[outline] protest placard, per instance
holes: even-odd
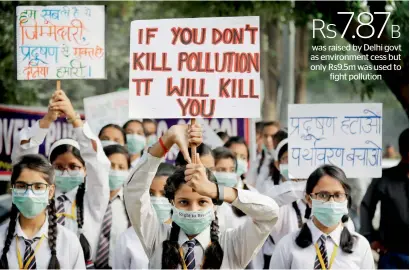
[[[260,118],[260,62],[259,17],[231,17],[180,19],[148,20],[133,21],[131,25],[130,40],[130,48],[129,113],[129,118]]]
[[[93,5],[80,5],[78,6],[18,6],[16,10],[16,40],[17,80],[54,79],[58,80],[69,79],[105,79],[105,7]]]
[[[371,177],[381,177],[382,169],[382,104],[364,104],[292,104],[288,105],[289,114],[288,119],[289,141],[288,155],[289,163],[289,174],[296,178],[306,179],[316,168],[324,164],[333,164],[343,169],[348,178]]]

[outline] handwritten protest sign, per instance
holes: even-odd
[[[259,17],[223,17],[215,18],[149,20],[133,21],[131,25],[130,40],[130,64],[129,95],[130,104],[129,111],[129,118],[242,118],[260,118],[260,56],[259,33]]]
[[[105,6],[79,6],[18,6],[16,10],[16,42],[17,64],[17,80],[54,79],[105,79]]]
[[[332,164],[342,168],[349,178],[368,177],[381,177],[382,167],[382,104],[364,104],[290,104],[288,108],[289,112],[288,120],[289,140],[288,156],[289,160],[289,173],[295,178],[307,178],[318,167],[324,164]]]

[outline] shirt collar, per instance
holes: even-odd
[[[119,198],[122,202],[124,197],[123,192],[123,188],[121,188],[119,192],[111,199],[111,203],[112,202],[116,199]]]
[[[14,236],[16,236],[16,235],[21,238],[23,238],[29,240],[33,239],[37,237],[40,238],[44,235],[47,239],[48,237],[48,215],[46,215],[46,218],[44,223],[38,232],[31,238],[27,237],[21,227],[19,221],[19,215],[17,218],[16,227]]]
[[[330,236],[335,245],[340,246],[340,240],[341,234],[343,227],[343,225],[339,224],[339,226],[329,234],[327,235],[318,229],[315,224],[314,224],[312,219],[310,219],[307,223],[312,235],[312,240],[313,244],[317,243],[317,242],[322,234],[323,235]]]
[[[78,187],[75,188],[65,193],[63,193],[58,189],[56,189],[56,191],[55,198],[57,199],[60,195],[64,194],[68,199],[71,202],[69,203],[73,203],[75,201],[77,192],[78,191]]]
[[[211,241],[210,234],[210,226],[208,226],[208,227],[194,238],[195,239],[196,239],[205,251]],[[178,242],[181,247],[186,241],[190,241],[188,237],[182,229],[181,228],[179,235]]]

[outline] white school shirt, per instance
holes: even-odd
[[[300,231],[293,232],[282,238],[282,240],[277,244],[272,256],[270,265],[270,269],[313,269],[316,258],[316,250],[314,245],[323,233],[315,225],[311,219],[307,224],[311,232],[313,244],[305,248],[300,248],[295,242],[295,240]],[[353,253],[349,254],[342,251],[340,247],[340,239],[343,225],[339,225],[334,231],[329,234],[330,238],[327,238],[326,242],[326,246],[328,261],[330,264],[330,259],[332,255],[333,249],[338,244],[337,253],[331,268],[334,269],[374,269],[374,262],[369,242],[361,235],[355,232],[350,232],[355,239],[355,242],[353,246]]]
[[[22,258],[24,258],[25,248],[25,244],[24,239],[32,239],[36,237],[41,238],[44,234],[44,237],[38,250],[35,254],[37,269],[47,269],[51,257],[51,253],[48,242],[48,215],[43,225],[33,238],[28,238],[23,231],[20,226],[18,218],[16,224],[15,233],[13,237],[7,257],[9,266],[9,269],[19,269],[18,258],[17,260],[16,235],[19,239],[19,248]],[[86,269],[83,252],[79,241],[75,234],[61,225],[57,225],[56,253],[61,269]],[[8,230],[9,222],[0,226],[0,249],[3,249]],[[40,240],[38,240],[31,245],[34,252]]]
[[[252,162],[249,171],[246,176],[246,183],[254,187],[259,191],[263,191],[263,188],[265,180],[269,175],[270,169],[269,171],[269,166],[271,162],[272,158],[269,153],[265,150],[265,158],[261,166],[259,173],[259,175],[257,171],[258,168],[260,163],[260,159],[255,160],[257,161]]]
[[[111,207],[112,217],[112,224],[110,234],[109,260],[109,265],[112,266],[113,258],[117,241],[117,239],[123,232],[127,230],[128,226],[128,219],[126,213],[123,196],[123,190],[121,189],[117,195],[112,199]],[[93,258],[94,262],[96,258],[98,250],[98,242],[97,245],[92,247],[95,252]],[[100,224],[100,231],[99,235],[101,235],[103,224]]]
[[[111,265],[113,269],[148,269],[149,262],[148,258],[140,241],[133,227],[130,227],[125,231],[118,237],[114,252],[113,260]]]
[[[143,155],[140,162],[132,171],[129,177],[127,186],[124,189],[124,196],[127,210],[133,226],[149,259],[149,269],[160,269],[162,258],[162,247],[163,241],[169,239],[171,228],[159,221],[150,200],[149,189],[158,167],[162,160],[147,153]],[[238,196],[232,204],[246,213],[251,217],[244,225],[234,229],[224,230],[220,232],[219,241],[224,252],[223,262],[220,268],[245,268],[248,263],[257,253],[275,224],[279,207],[276,202],[268,197],[244,190],[238,190]],[[195,259],[197,269],[201,265],[204,252],[210,242],[210,228],[209,225],[206,229],[195,237],[199,242],[194,249]],[[178,242],[186,254],[187,248],[184,243],[188,238],[184,232],[180,230]]]
[[[100,227],[109,201],[109,181],[108,177],[111,164],[104,152],[100,140],[92,132],[87,122],[84,122],[82,127],[74,128],[75,137],[80,146],[80,153],[83,160],[84,160],[87,174],[85,187],[86,191],[84,195],[84,219],[83,232],[91,247],[95,247],[98,243],[99,237],[99,230],[95,229]],[[31,127],[22,129],[14,143],[12,158],[14,164],[20,156],[27,154],[38,154],[39,146],[44,140],[48,132],[48,129],[42,129],[39,125],[39,120]],[[75,200],[78,187],[64,194],[69,198],[64,203],[66,213],[72,214],[72,204]],[[76,219],[72,219],[65,217],[65,227],[78,234],[78,228]],[[58,188],[56,188],[55,199],[57,208],[59,204],[57,199],[62,193]],[[93,150],[92,139],[97,143],[97,151]],[[28,144],[19,145],[22,140],[30,140]],[[93,257],[97,251],[92,250]],[[75,216],[77,216],[77,210],[75,209]]]

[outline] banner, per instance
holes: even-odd
[[[18,6],[16,10],[16,26],[17,80],[54,79],[105,79],[105,6],[90,6],[80,5],[78,6]]]
[[[13,142],[17,137],[20,130],[25,127],[29,127],[35,124],[36,121],[40,119],[46,114],[47,110],[42,108],[37,108],[18,106],[14,106],[0,105],[0,179],[7,179],[11,173],[12,166],[11,163],[11,155],[13,148]],[[43,143],[39,149],[39,153],[46,155],[49,151],[51,144],[55,141],[62,138],[73,138],[74,133],[72,125],[66,122],[64,118],[60,118],[51,124],[49,131]]]
[[[143,20],[132,21],[131,26],[130,39],[129,118],[260,118],[260,58],[259,17],[254,17],[225,17],[185,19]]]
[[[382,171],[382,104],[364,104],[292,104],[288,105],[289,113],[288,123],[289,139],[289,174],[296,178],[307,179],[316,168],[324,164],[333,164],[343,169],[348,178],[358,178],[362,177],[373,178],[381,177]]]

